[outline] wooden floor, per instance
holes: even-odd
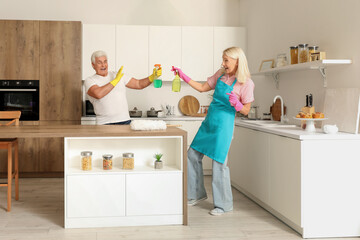
[[[20,201],[13,201],[11,213],[6,212],[6,188],[0,188],[0,240],[21,239],[52,240],[58,239],[87,240],[139,239],[219,239],[284,240],[303,239],[297,233],[233,188],[234,202],[234,211],[220,216],[212,216],[207,213],[213,208],[211,193],[211,176],[205,176],[205,183],[209,198],[195,206],[189,207],[189,225],[130,227],[83,229],[63,229],[64,215],[64,195],[63,178],[30,178],[20,179]],[[348,240],[357,238],[343,238]]]

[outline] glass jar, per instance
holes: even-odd
[[[271,113],[263,113],[263,120],[271,120]]]
[[[133,169],[134,167],[134,153],[123,153],[123,169]]]
[[[109,154],[105,154],[104,156],[103,154],[103,169],[106,170],[111,170],[112,168],[112,159],[113,155]]]
[[[82,152],[81,153],[81,169],[85,171],[92,170],[92,152],[90,151],[84,151]]]
[[[281,54],[278,54],[277,57],[276,67],[286,66],[287,64],[287,58],[285,53]]]
[[[312,57],[313,52],[314,53],[317,53],[318,51],[318,46],[310,46],[308,47],[309,51],[309,61],[316,61],[317,57],[316,56]]]
[[[309,55],[308,44],[299,44],[298,47],[298,63],[304,63],[309,61]]]
[[[298,62],[298,46],[291,46],[290,48],[290,52],[291,64],[297,64]]]

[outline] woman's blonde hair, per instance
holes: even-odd
[[[231,47],[229,48],[228,48],[223,51],[223,55],[225,55],[231,58],[238,60],[238,64],[235,76],[238,82],[243,83],[245,83],[248,77],[249,79],[250,77],[250,72],[248,66],[247,60],[245,54],[241,48],[237,47]]]

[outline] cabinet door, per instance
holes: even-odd
[[[182,27],[182,70],[191,76],[191,78],[197,81],[206,81],[209,76],[213,75],[214,71],[213,66],[213,43],[214,27],[188,27]]]
[[[175,173],[159,173],[153,174],[127,174],[126,179],[126,215],[129,216],[155,215],[170,214],[181,214],[184,212],[182,208],[183,204],[182,199],[183,199],[182,174],[181,172]]]
[[[116,45],[115,41],[116,25],[94,24],[83,24],[82,46],[82,79],[84,80],[88,77],[93,75],[95,72],[91,64],[91,57],[92,53],[98,50],[102,50],[106,52],[108,57],[108,67],[109,71],[116,71]]]
[[[35,80],[39,79],[39,21],[8,20],[0,20],[0,27],[1,31],[0,38],[0,79],[13,80]]]
[[[40,21],[40,26],[40,113],[40,120],[75,120],[80,121],[82,108],[81,91],[81,87],[82,83],[81,78],[81,22]]]
[[[284,216],[300,226],[301,226],[301,141],[275,135],[270,135],[269,162],[269,205]]]
[[[120,69],[121,66],[124,66],[124,73],[131,77],[141,79],[149,76],[148,52],[149,46],[148,40],[149,38],[149,26],[124,26],[116,25],[116,69]]]
[[[174,75],[171,70],[172,66],[181,67],[181,26],[170,26],[172,27],[164,26],[150,26],[149,31],[149,74],[151,74],[155,64],[161,64],[163,69],[162,74],[162,81],[171,81],[174,79]]]
[[[269,147],[268,143],[269,139],[269,134],[240,127],[235,127],[234,138],[230,148],[229,159],[229,164],[231,176],[231,180],[235,187],[239,187],[267,204],[268,201],[268,161]]]
[[[242,27],[214,27],[214,72],[218,70],[220,67],[222,63],[222,58],[223,50],[230,47],[236,46],[242,48],[246,54],[246,29]]]
[[[102,217],[125,216],[125,175],[112,175],[87,175],[67,176],[66,183],[65,208],[67,218],[78,217]]]

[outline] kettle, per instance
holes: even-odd
[[[254,120],[258,119],[258,106],[252,106],[250,109],[249,113],[248,114],[248,119],[252,119]]]

